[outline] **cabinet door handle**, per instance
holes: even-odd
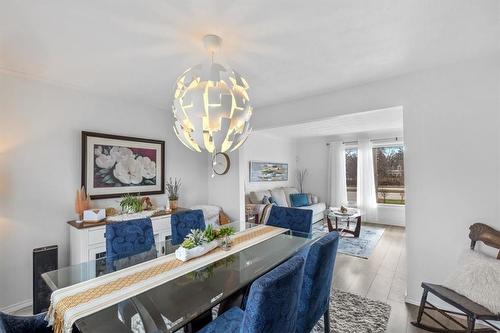
[[[163,245],[162,248],[161,253],[164,254],[165,254],[165,248]]]

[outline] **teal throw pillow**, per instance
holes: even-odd
[[[296,193],[294,194],[290,194],[290,200],[293,208],[294,207],[298,207],[307,206],[309,205],[307,193]]]

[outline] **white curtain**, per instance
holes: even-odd
[[[330,206],[334,207],[338,207],[341,205],[347,205],[346,171],[345,146],[340,142],[334,142],[329,144],[329,178],[328,183],[329,189],[328,193]]]
[[[371,140],[359,140],[358,145],[357,179],[357,206],[365,216],[365,220],[370,221],[376,221],[377,217],[377,208],[375,184],[374,173],[373,152]]]

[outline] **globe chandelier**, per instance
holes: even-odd
[[[187,148],[199,152],[205,150],[213,155],[233,151],[237,149],[244,143],[251,131],[249,120],[253,114],[248,95],[249,85],[243,77],[232,69],[228,69],[213,61],[214,54],[220,47],[222,40],[218,35],[206,35],[203,39],[205,47],[211,55],[211,60],[188,69],[177,79],[172,107],[175,120],[174,125],[174,130],[177,137]]]

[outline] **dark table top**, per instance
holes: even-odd
[[[145,332],[150,331],[152,327],[158,331],[173,332],[185,325],[201,314],[213,307],[257,278],[286,260],[292,256],[305,246],[315,241],[321,234],[306,234],[287,231],[262,242],[251,246],[210,264],[190,272],[136,296],[83,318],[77,320],[75,324],[81,332]],[[105,258],[98,260],[62,268],[42,275],[44,279],[53,290],[76,284],[109,272],[96,269],[101,265],[105,265]],[[176,247],[170,244],[159,244],[167,249],[166,254],[156,253],[153,257],[141,254],[130,258],[125,263],[138,263],[153,259],[158,256],[167,255],[175,251]],[[237,232],[257,226],[255,224],[236,222],[229,225],[234,227]],[[123,264],[123,269],[128,266]]]

